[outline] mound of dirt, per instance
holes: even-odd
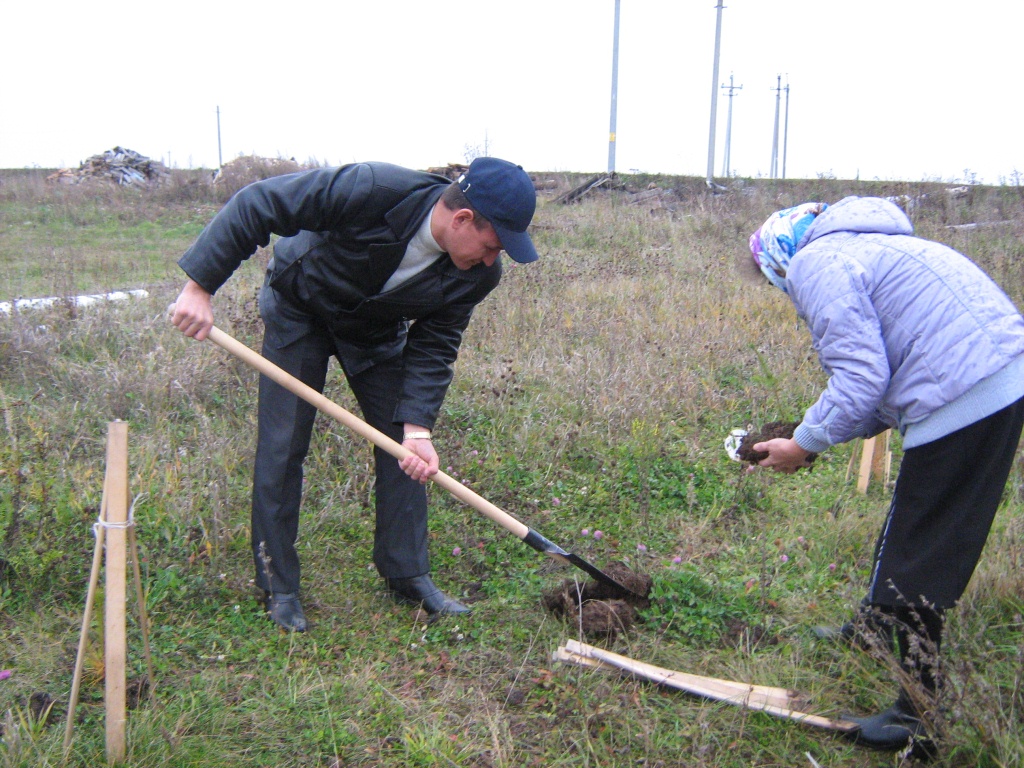
[[[222,198],[226,200],[236,192],[251,183],[282,175],[298,172],[304,168],[294,158],[270,158],[253,155],[242,155],[226,163],[214,173],[213,184],[221,193]]]
[[[625,591],[597,581],[588,581],[581,585],[572,580],[566,580],[556,589],[542,595],[542,603],[547,611],[581,628],[586,635],[598,635],[612,638],[631,629],[637,623],[637,612],[650,606],[649,595],[654,583],[649,575],[637,573],[620,562],[614,562],[602,569],[606,574],[630,591]]]
[[[741,441],[736,453],[739,459],[755,465],[769,456],[766,451],[753,451],[753,445],[777,438],[789,439],[793,437],[794,431],[800,422],[790,422],[774,421],[766,424],[757,432],[749,432]],[[807,458],[808,463],[813,463],[817,457],[817,453],[811,453]]]

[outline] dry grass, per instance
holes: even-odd
[[[301,538],[311,632],[299,638],[276,635],[256,610],[249,585],[248,508],[256,376],[212,345],[189,342],[168,326],[163,312],[181,285],[174,261],[215,206],[213,192],[187,179],[151,195],[50,190],[33,179],[0,183],[0,262],[8,295],[118,287],[124,256],[155,247],[160,257],[144,270],[149,300],[75,311],[66,306],[0,318],[0,648],[0,667],[17,673],[0,684],[0,711],[10,712],[0,766],[60,763],[59,729],[17,724],[34,690],[50,690],[65,705],[101,483],[105,425],[115,417],[130,421],[131,487],[139,502],[140,532],[158,668],[158,706],[131,712],[132,765],[573,765],[805,765],[809,753],[823,766],[876,765],[875,757],[809,729],[595,672],[552,668],[548,655],[573,629],[543,614],[538,599],[544,585],[567,575],[469,510],[433,490],[432,553],[437,581],[455,591],[474,582],[483,598],[462,626],[422,626],[384,597],[370,563],[372,477],[367,447],[320,419],[307,468],[308,489]],[[458,477],[553,540],[596,562],[615,558],[650,572],[665,595],[646,624],[617,642],[617,651],[667,667],[802,689],[824,714],[886,706],[895,685],[889,670],[868,655],[813,644],[808,626],[842,620],[859,599],[889,492],[876,487],[862,497],[844,480],[851,447],[829,451],[809,473],[792,478],[744,474],[725,457],[721,442],[732,427],[799,416],[825,382],[805,333],[783,295],[738,279],[733,267],[749,233],[773,210],[796,202],[855,194],[913,195],[918,231],[962,249],[991,271],[1018,302],[1024,297],[1021,247],[1024,205],[1016,188],[978,189],[954,198],[942,186],[837,182],[748,182],[727,195],[711,196],[693,179],[636,179],[675,190],[675,210],[633,208],[624,192],[599,193],[569,208],[551,201],[578,180],[558,176],[539,206],[535,229],[542,262],[509,268],[501,286],[480,306],[468,330],[437,434],[443,460]],[[952,625],[946,648],[955,695],[948,718],[947,766],[1021,764],[1022,499],[1022,467],[1018,465],[981,566]],[[217,298],[218,325],[256,349],[261,332],[253,301],[268,253],[247,264]],[[91,764],[102,751],[98,688],[90,683],[72,764]],[[340,374],[333,373],[327,395],[354,409]],[[1011,220],[1001,227],[947,230],[947,224]],[[136,239],[111,241],[112,220]],[[27,250],[44,269],[31,271],[22,256]],[[580,532],[603,528],[603,541]],[[149,220],[165,223],[142,237]]]

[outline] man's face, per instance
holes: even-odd
[[[447,250],[452,262],[461,270],[467,270],[481,263],[492,266],[502,250],[502,245],[492,226],[488,222],[482,227],[477,226],[469,211],[458,211],[453,219]],[[460,214],[470,214],[466,217]]]

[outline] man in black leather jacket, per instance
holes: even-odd
[[[189,278],[173,308],[172,323],[189,337],[204,340],[213,324],[212,296],[247,257],[279,235],[258,302],[265,326],[262,355],[318,391],[323,391],[330,356],[336,356],[367,422],[405,446],[414,454],[401,461],[376,448],[376,518],[374,562],[388,589],[400,600],[420,604],[431,614],[459,614],[470,610],[434,586],[428,571],[426,482],[440,466],[430,435],[453,374],[452,366],[474,307],[500,282],[502,249],[521,264],[538,259],[527,231],[537,198],[532,182],[522,168],[497,158],[477,158],[457,181],[384,163],[363,163],[298,173],[257,182],[236,193],[178,262]],[[294,544],[297,536],[303,469],[316,408],[261,375],[252,510],[252,542],[257,584],[266,592],[269,616],[286,630],[303,631],[308,627],[299,598],[300,566]]]

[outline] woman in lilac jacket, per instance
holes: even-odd
[[[1009,475],[1024,422],[1024,319],[1004,292],[968,258],[941,244],[914,237],[912,225],[900,208],[885,199],[848,197],[833,205],[808,203],[773,214],[750,238],[750,248],[761,274],[787,294],[806,323],[828,380],[826,388],[806,412],[791,439],[774,439],[752,446],[769,454],[759,465],[789,474],[809,465],[808,456],[834,445],[894,428],[902,434],[904,452],[891,504],[878,540],[862,615],[875,616],[875,626],[894,626],[900,662],[907,674],[895,704],[878,715],[853,719],[861,728],[851,735],[859,744],[895,750],[924,737],[927,712],[935,704],[943,614],[960,599],[976,566]]]

